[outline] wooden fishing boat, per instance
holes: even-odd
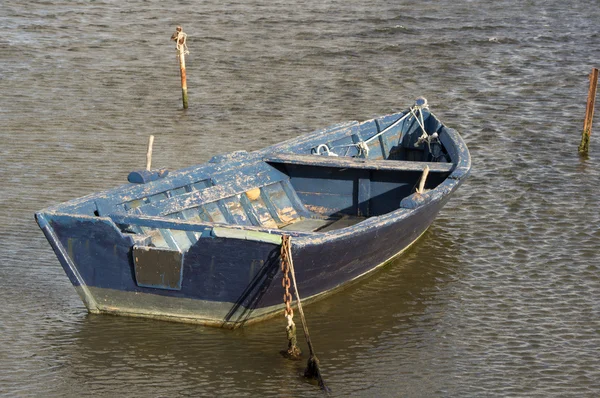
[[[241,151],[213,157],[209,162],[170,173],[161,170],[133,172],[129,176],[130,184],[51,207],[36,213],[36,219],[89,312],[145,317],[234,328],[283,311],[281,276],[279,261],[281,238],[284,233],[292,237],[292,252],[299,292],[306,301],[311,301],[337,289],[371,271],[399,254],[424,233],[451,195],[469,174],[471,165],[468,149],[457,132],[443,124],[429,111],[425,99],[405,111],[362,122],[341,123],[252,153]]]

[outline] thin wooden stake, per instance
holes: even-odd
[[[426,165],[424,169],[419,183],[419,187],[418,187],[416,192],[419,194],[423,194],[424,192],[424,187],[430,170],[429,166]]]
[[[183,108],[186,109],[188,108],[188,95],[187,90],[186,73],[185,58],[185,54],[184,52],[180,50],[179,53],[180,70],[181,80],[182,94]]]
[[[598,80],[598,76],[599,70],[596,68],[592,68],[592,71],[589,77],[590,79],[590,87],[589,85],[587,104],[581,143],[578,149],[581,154],[587,154],[589,149],[589,143],[591,135],[596,93]]]
[[[175,33],[171,37],[172,40],[176,41],[177,45],[177,56],[180,66],[181,85],[182,89],[182,94],[183,108],[186,109],[188,108],[188,98],[186,76],[185,55],[189,53],[186,42],[187,38],[187,34],[183,33],[181,26],[178,26]]]
[[[152,149],[154,140],[154,136],[152,135],[149,136],[149,137],[147,153],[146,159],[147,161],[146,166],[146,170],[150,171],[151,170],[152,156]]]

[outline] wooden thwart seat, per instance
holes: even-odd
[[[358,169],[400,171],[423,171],[425,166],[429,166],[429,171],[435,173],[446,173],[451,172],[454,167],[454,163],[428,162],[421,162],[397,160],[374,160],[359,158],[346,158],[329,156],[311,155],[301,155],[281,153],[264,157],[263,160],[268,163],[290,164],[311,166]]]
[[[368,217],[362,217],[345,215],[338,218],[305,218],[290,224],[279,229],[289,231],[314,232],[326,232],[354,225],[366,219]]]

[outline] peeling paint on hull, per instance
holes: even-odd
[[[91,292],[96,299],[97,307],[93,309],[88,309],[90,313],[153,319],[165,321],[195,324],[233,329],[242,326],[247,326],[283,314],[284,308],[282,304],[253,310],[252,317],[242,322],[225,321],[225,317],[236,303],[196,300],[158,296],[152,294],[124,292],[112,289],[90,288]],[[362,274],[331,289],[303,299],[305,306],[348,288],[394,260],[411,247],[425,232],[402,250],[387,260],[366,271]],[[242,313],[250,309],[241,307],[239,311]],[[76,287],[77,292],[82,296],[81,287]]]

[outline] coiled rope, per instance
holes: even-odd
[[[183,32],[181,26],[177,26],[176,31],[176,32],[172,35],[171,40],[176,41],[176,48],[179,54],[184,53],[182,54],[189,55],[188,47],[187,46],[186,42],[187,38],[187,34]]]

